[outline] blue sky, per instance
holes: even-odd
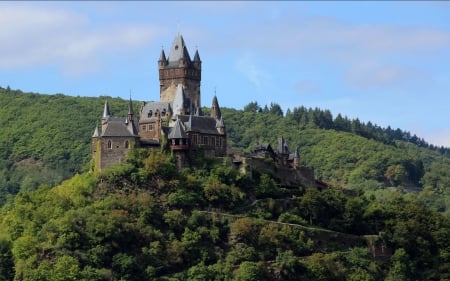
[[[133,100],[159,100],[159,84],[157,70],[157,62],[162,47],[167,53],[177,32],[181,32],[192,57],[197,47],[202,61],[202,105],[209,106],[215,90],[221,106],[240,109],[253,100],[262,105],[277,102],[285,110],[296,106],[317,107],[330,110],[335,117],[338,113],[364,121],[409,131],[436,145],[450,146],[450,2],[388,1],[373,2],[361,1],[270,2],[266,1],[236,2],[142,2],[92,2],[50,1],[46,2],[0,2],[0,86],[47,94],[61,93],[76,96],[107,96],[128,98],[131,89]]]

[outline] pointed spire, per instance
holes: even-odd
[[[110,117],[111,113],[110,115],[110,112],[107,100],[105,100],[103,115],[103,119],[105,119],[109,117]]]
[[[130,95],[128,109],[128,119],[131,121],[133,121],[134,112],[133,111],[131,96],[131,89],[130,91]]]
[[[186,47],[185,44],[184,40],[181,34],[178,34],[175,38],[173,42],[171,50],[169,54],[168,61],[171,62],[177,62],[181,59],[185,59],[188,62],[190,62],[190,57]]]
[[[177,118],[176,122],[175,122],[174,126],[171,130],[168,136],[168,139],[183,139],[187,138],[187,136],[183,127],[182,124],[181,120]]]
[[[211,117],[215,118],[217,120],[221,119],[221,111],[219,105],[218,100],[216,95],[214,95],[212,102],[211,113]]]
[[[193,61],[196,62],[200,62],[201,61],[200,58],[198,50],[196,50]]]
[[[159,60],[160,61],[166,62],[167,61],[166,58],[165,53],[163,48],[161,51],[161,52]]]
[[[96,124],[94,132],[92,137],[94,138],[99,137],[98,122],[96,123],[98,124]]]

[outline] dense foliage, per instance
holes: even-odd
[[[82,170],[90,162],[90,140],[97,121],[101,117],[104,101],[107,99],[114,114],[125,116],[128,108],[126,102],[120,99],[113,99],[109,97],[92,98],[86,97],[71,97],[60,94],[52,95],[46,95],[30,93],[24,93],[19,90],[4,89],[0,87],[0,119],[3,123],[0,127],[0,207],[4,202],[8,194],[14,194],[21,190],[34,189],[41,184],[54,185]]]
[[[300,153],[301,163],[314,168],[316,177],[336,187],[371,190],[382,188],[395,187],[404,190],[417,192],[417,200],[437,210],[450,214],[450,158],[446,155],[448,148],[427,148],[427,144],[421,139],[422,145],[415,144],[416,136],[409,139],[410,134],[399,130],[382,129],[377,126],[361,124],[358,120],[350,121],[340,117],[333,118],[330,112],[317,109],[296,108],[292,111],[287,112],[285,116],[277,110],[271,110],[278,105],[272,104],[266,109],[262,109],[254,102],[248,105],[241,111],[232,109],[222,108],[222,113],[226,122],[228,136],[233,146],[243,152],[250,152],[256,142],[263,143],[269,143],[276,147],[278,137],[283,136],[287,141],[292,152],[298,146]],[[388,132],[396,132],[405,138],[401,140]]]
[[[0,210],[0,270],[9,281],[14,275],[16,280],[274,280],[442,280],[449,279],[450,251],[450,221],[439,214],[403,197],[400,192],[384,190],[385,196],[365,196],[362,192],[350,195],[335,189],[319,190],[305,186],[284,189],[277,187],[276,180],[263,172],[254,170],[244,175],[226,161],[209,161],[200,168],[177,171],[169,154],[135,150],[130,154],[128,163],[115,166],[97,175],[90,173],[79,174],[53,188],[44,185],[34,191],[23,190]],[[363,234],[375,234],[378,240],[385,242],[394,254],[383,259],[374,258]]]
[[[278,179],[261,170],[251,170],[243,175],[226,160],[197,159],[197,168],[176,171],[171,156],[163,153],[133,150],[126,164],[115,166],[99,174],[90,173],[90,140],[95,124],[102,112],[104,100],[108,99],[114,116],[126,116],[127,101],[107,97],[93,98],[35,94],[0,88],[0,115],[3,125],[0,129],[0,205],[4,205],[0,212],[0,280],[181,280],[450,280],[450,262],[450,159],[446,148],[438,148],[407,132],[362,123],[339,115],[334,118],[329,111],[297,107],[284,112],[276,103],[261,107],[253,101],[242,110],[222,108],[230,145],[242,153],[250,152],[256,141],[276,145],[278,136],[282,136],[288,141],[290,149],[299,148],[302,164],[314,167],[316,177],[330,184],[331,188],[320,191],[307,186],[279,187]],[[374,256],[374,249],[383,244],[388,250],[385,256]]]

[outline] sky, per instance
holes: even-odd
[[[73,96],[108,96],[128,99],[131,93],[133,100],[146,101],[159,100],[159,86],[157,62],[162,48],[168,54],[175,36],[181,33],[192,57],[198,49],[202,62],[201,98],[203,106],[209,106],[215,93],[221,106],[241,109],[250,102],[256,101],[262,106],[275,102],[285,110],[301,106],[330,110],[334,117],[338,114],[384,127],[399,128],[423,138],[429,143],[450,147],[450,2],[409,1],[292,1],[166,2],[144,1],[93,1],[0,2],[0,86],[30,92],[49,94],[60,93]]]

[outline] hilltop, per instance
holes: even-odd
[[[370,123],[363,124],[358,120],[350,120],[340,115],[334,117],[326,110],[296,107],[284,114],[276,103],[262,108],[255,102],[251,102],[242,110],[222,108],[230,146],[241,154],[251,150],[256,141],[276,144],[278,136],[283,136],[292,148],[299,147],[301,164],[314,168],[317,178],[339,188],[363,189],[380,193],[385,187],[395,187],[405,190],[411,189],[419,192],[413,197],[437,210],[447,213],[450,181],[450,160],[447,148],[437,147],[427,144],[424,140],[399,129],[381,128]],[[35,190],[40,184],[54,185],[78,172],[88,171],[90,167],[91,153],[90,140],[104,101],[109,101],[113,116],[126,116],[126,101],[119,98],[104,97],[73,97],[60,94],[52,95],[45,95],[0,88],[0,97],[4,106],[0,110],[0,115],[3,125],[0,129],[0,204],[4,203],[8,194],[15,194],[20,190]],[[134,102],[137,109],[141,105]]]
[[[90,141],[95,123],[105,99],[110,103],[113,115],[125,115],[115,109],[126,109],[126,101],[119,98],[104,97],[94,98],[36,94],[1,88],[0,97],[5,105],[0,111],[4,125],[0,129],[1,178],[0,243],[0,276],[25,280],[296,280],[342,280],[390,280],[403,279],[439,280],[448,278],[448,231],[450,224],[447,217],[449,205],[450,160],[446,154],[449,149],[430,146],[422,139],[400,130],[386,129],[337,116],[333,118],[328,110],[295,108],[284,114],[276,103],[262,109],[254,101],[242,110],[222,108],[231,148],[237,154],[247,154],[257,141],[274,144],[281,134],[292,148],[299,147],[301,164],[314,168],[316,178],[327,183],[330,188],[321,191],[308,185],[283,187],[274,173],[256,169],[241,173],[229,160],[197,159],[195,168],[177,171],[170,154],[134,149],[129,155],[125,164],[114,166],[98,174],[92,172]],[[416,192],[405,193],[408,188]]]

